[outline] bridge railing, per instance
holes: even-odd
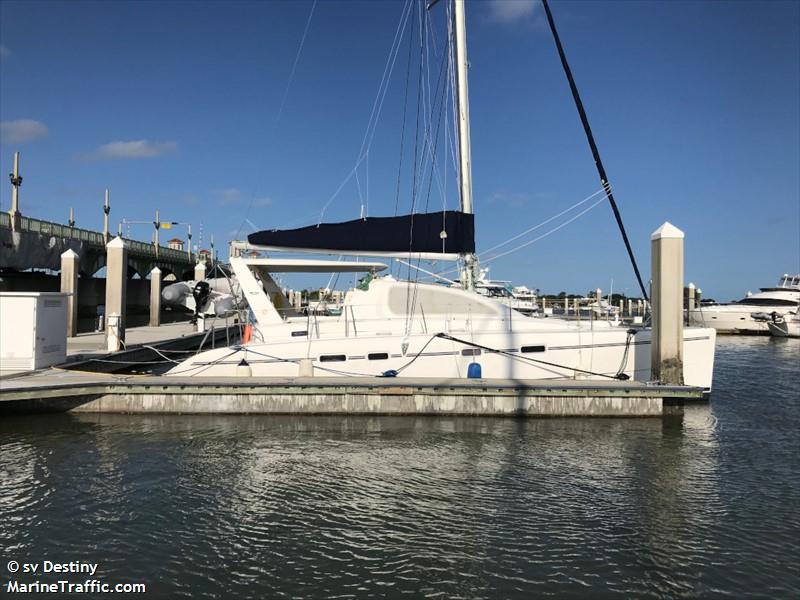
[[[99,232],[78,228],[25,216],[21,216],[20,221],[21,230],[35,233],[39,233],[51,236],[82,241],[103,247],[105,243],[103,234]],[[158,258],[172,261],[193,263],[195,259],[194,255],[190,255],[186,252],[162,246],[158,246]],[[156,257],[156,248],[153,244],[136,240],[124,239],[130,252],[154,258]],[[11,228],[10,215],[5,212],[0,212],[0,226]]]

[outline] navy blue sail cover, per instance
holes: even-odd
[[[248,235],[248,242],[254,245],[309,250],[327,250],[339,252],[380,252],[443,253],[448,254],[473,253],[475,249],[474,238],[474,215],[457,211],[442,211],[433,213],[424,213],[391,217],[370,217],[337,223],[324,223],[291,230],[264,230]],[[441,236],[442,231],[447,232],[445,237]]]

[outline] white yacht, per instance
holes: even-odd
[[[175,366],[167,375],[199,377],[233,376],[244,361],[253,376],[293,377],[300,375],[351,376],[466,377],[471,363],[480,363],[483,378],[551,379],[565,378],[650,380],[650,329],[628,330],[603,321],[570,322],[559,319],[535,319],[523,315],[505,305],[474,292],[438,285],[398,280],[377,274],[387,267],[383,263],[269,258],[232,258],[231,263],[254,317],[250,343],[200,353]],[[289,303],[272,277],[273,273],[322,272],[368,272],[361,285],[346,293],[341,316],[306,315],[297,317],[282,315]],[[684,329],[684,383],[711,390],[716,332],[707,328]]]
[[[535,293],[524,286],[512,287],[509,281],[497,280],[492,280],[488,278],[488,269],[482,269],[475,283],[475,291],[484,296],[492,298],[505,305],[525,315],[532,315],[538,313],[538,307]],[[460,282],[454,282],[452,287],[460,287]]]
[[[265,258],[237,257],[230,261],[252,316],[249,343],[200,353],[175,366],[167,375],[188,377],[247,376],[309,376],[314,375],[454,378],[467,376],[493,378],[548,379],[578,378],[650,380],[651,329],[627,329],[597,320],[570,322],[560,319],[534,319],[476,291],[479,274],[475,245],[472,199],[464,1],[456,0],[451,5],[454,52],[446,54],[453,60],[458,139],[458,177],[460,209],[387,217],[366,217],[339,223],[321,223],[291,230],[264,230],[248,235],[249,245],[268,252],[311,252],[317,254],[402,258],[409,264],[420,260],[459,261],[462,289],[377,275],[387,267],[382,263],[269,257]],[[297,316],[288,311],[288,302],[272,274],[294,272],[366,272],[360,284],[345,295],[341,314]],[[716,332],[708,328],[684,328],[683,359],[685,384],[711,390]]]
[[[720,304],[702,305],[689,311],[689,322],[693,325],[715,328],[718,333],[735,334],[761,334],[766,335],[770,333],[767,320],[753,318],[753,313],[775,314],[782,316],[797,309],[800,298],[800,275],[783,274],[776,286],[763,288],[757,293],[748,296],[736,302]]]

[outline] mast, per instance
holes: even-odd
[[[473,214],[472,191],[470,130],[468,86],[468,64],[466,46],[466,33],[464,0],[454,0],[454,17],[457,87],[457,102],[459,141],[459,164],[461,212]],[[474,253],[464,253],[463,258],[463,265],[460,278],[463,287],[468,290],[474,290],[474,275],[477,262],[477,258]]]

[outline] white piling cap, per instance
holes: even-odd
[[[125,248],[126,244],[122,237],[118,236],[115,236],[107,245],[108,247],[121,248]]]
[[[59,256],[62,258],[79,258],[79,256],[74,250],[70,249],[68,249]]]
[[[151,271],[151,273],[156,274],[160,274],[161,272],[161,271],[156,265]]]
[[[683,232],[669,222],[666,222],[651,234],[651,241],[663,238],[673,238],[682,239],[685,237]]]

